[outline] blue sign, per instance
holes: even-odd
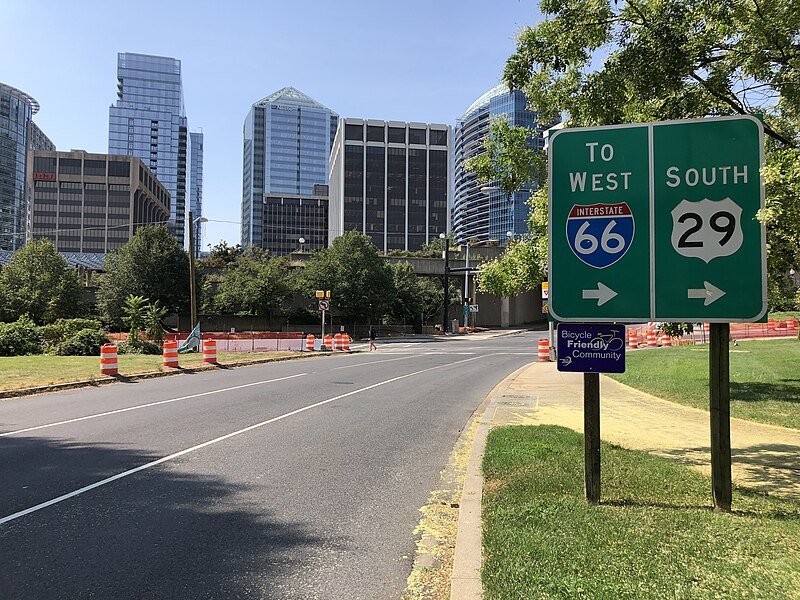
[[[625,325],[613,325],[570,323],[559,323],[556,330],[557,340],[557,367],[559,371],[574,372],[620,373],[625,372]]]
[[[594,268],[603,269],[619,261],[631,246],[635,231],[635,224],[632,211],[626,202],[614,204],[574,205],[570,211],[566,224],[567,240],[572,251],[579,260]]]

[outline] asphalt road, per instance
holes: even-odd
[[[537,332],[477,340],[471,337],[441,341],[381,344],[378,352],[292,361],[157,379],[0,402],[0,598],[138,598],[398,598],[405,587],[415,549],[413,531],[430,492],[439,486],[439,475],[462,428],[490,390],[507,375],[535,358]]]

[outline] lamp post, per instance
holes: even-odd
[[[195,256],[194,233],[194,228],[197,223],[203,223],[209,220],[205,217],[201,216],[194,220],[192,212],[190,209],[189,214],[189,269],[190,280],[189,284],[190,290],[190,331],[195,327],[197,320],[196,298],[195,279]]]
[[[302,254],[303,250],[303,246],[305,242],[306,241],[304,237],[300,237],[298,241],[300,245],[300,251]]]
[[[449,243],[447,239],[446,234],[443,232],[439,234],[439,238],[443,240],[444,247],[443,251],[444,265],[444,271],[443,288],[444,294],[442,316],[442,332],[445,336],[447,332],[447,323],[449,300]]]

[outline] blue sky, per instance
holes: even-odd
[[[252,103],[283,87],[292,85],[343,116],[453,124],[474,99],[498,82],[506,58],[514,51],[516,31],[539,20],[536,1],[530,0],[479,0],[333,1],[159,1],[114,2],[87,0],[4,0],[0,5],[0,81],[25,91],[38,100],[42,109],[34,119],[60,150],[78,148],[93,152],[107,152],[108,108],[116,99],[116,53],[133,52],[175,57],[182,61],[184,95],[190,129],[204,131],[204,214],[213,221],[205,225],[204,246],[224,240],[239,243],[239,225],[214,221],[239,221],[242,183],[242,123]]]

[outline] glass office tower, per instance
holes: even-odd
[[[505,245],[509,230],[515,237],[528,231],[527,223],[530,211],[527,201],[536,184],[527,185],[525,190],[516,192],[509,197],[499,190],[485,189],[495,187],[478,182],[476,175],[464,167],[466,159],[483,152],[482,140],[489,132],[489,126],[496,119],[506,119],[511,125],[531,128],[535,133],[531,138],[531,146],[541,150],[544,146],[542,134],[543,129],[538,125],[536,113],[527,109],[527,100],[523,91],[515,90],[510,92],[507,85],[499,84],[478,98],[457,122],[455,133],[454,152],[454,200],[452,220],[454,236],[457,243],[464,243],[470,240],[486,241],[497,240],[500,245]]]
[[[109,153],[136,156],[142,159],[170,193],[170,230],[180,243],[184,244],[185,228],[188,130],[184,106],[181,72],[181,61],[173,58],[130,53],[118,53],[117,102],[109,108]]]
[[[190,203],[189,207],[195,222],[202,214],[203,174],[203,132],[192,132],[189,134],[190,144],[190,165],[189,192]],[[201,237],[201,223],[196,223],[194,232],[195,256],[199,256],[202,248]]]
[[[32,121],[32,116],[38,112],[39,106],[36,100],[24,92],[10,86],[0,83],[0,250],[15,250],[25,245],[27,213],[28,204],[26,186],[27,150],[55,150],[54,145]]]
[[[315,186],[328,184],[328,162],[339,115],[292,87],[285,87],[252,105],[243,126],[243,185],[241,237],[242,246],[263,246],[263,212],[265,195],[290,195],[313,196]]]
[[[344,233],[355,230],[367,234],[380,251],[401,250],[416,251],[440,234],[448,232],[451,129],[446,125],[369,120],[347,118],[341,120],[332,151],[330,164],[328,244]]]

